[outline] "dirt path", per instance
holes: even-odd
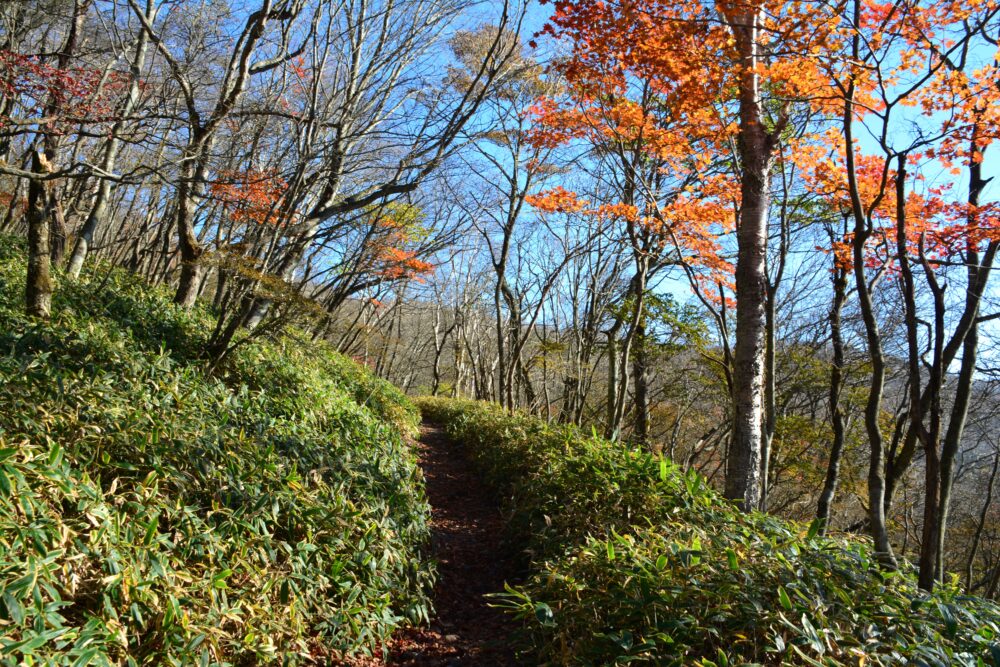
[[[488,606],[483,595],[503,590],[504,582],[515,580],[515,573],[501,546],[502,520],[495,499],[482,485],[459,448],[451,446],[440,427],[424,424],[417,444],[419,461],[426,478],[426,490],[432,509],[432,541],[434,556],[438,562],[438,579],[434,594],[435,617],[429,628],[412,628],[401,631],[392,641],[389,665],[410,666],[482,666],[501,667],[517,665],[509,645],[513,624],[498,610]]]

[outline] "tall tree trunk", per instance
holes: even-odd
[[[746,511],[758,508],[761,497],[761,458],[764,430],[764,402],[767,280],[766,271],[767,227],[770,192],[770,172],[774,155],[774,138],[764,126],[759,88],[758,50],[761,15],[755,7],[741,9],[728,18],[740,57],[738,149],[741,173],[741,198],[736,275],[737,310],[734,391],[734,433],[726,466],[725,495]]]
[[[50,130],[40,130],[37,140],[39,144],[32,156],[32,171],[39,176],[30,180],[28,187],[28,208],[27,213],[29,250],[25,293],[27,314],[34,317],[49,318],[51,311],[52,285],[51,270],[53,261],[61,261],[65,237],[65,222],[58,204],[54,182],[42,180],[43,176],[55,170],[55,165],[60,137]],[[57,67],[63,71],[70,66],[76,51],[89,0],[76,0],[73,5],[73,12],[65,40],[58,53]],[[62,98],[53,91],[46,103],[42,116],[51,118],[58,117],[62,110]]]
[[[885,446],[880,426],[880,417],[886,370],[881,338],[865,268],[866,254],[866,242],[870,235],[868,220],[858,187],[853,130],[855,83],[852,79],[848,85],[842,119],[845,141],[845,159],[852,214],[854,221],[854,235],[852,245],[852,257],[853,269],[865,331],[868,354],[872,367],[864,414],[864,421],[870,449],[868,475],[868,518],[877,558],[884,568],[894,570],[897,565],[887,530],[885,504],[886,493],[885,464]],[[860,22],[861,0],[853,0],[853,23],[852,54],[856,62],[860,49]]]
[[[648,390],[648,362],[649,342],[646,336],[645,324],[641,320],[636,331],[636,349],[633,359],[633,372],[635,387],[634,404],[634,441],[643,448],[649,448],[649,413]]]
[[[649,263],[644,253],[637,261],[637,271],[632,280],[629,290],[630,297],[633,301],[633,305],[627,325],[626,334],[620,348],[619,379],[613,414],[613,431],[616,435],[620,434],[624,420],[628,395],[629,381],[628,365],[632,355],[632,351],[644,314],[644,307],[646,292],[646,281],[649,268]]]
[[[508,393],[507,380],[506,337],[503,319],[503,301],[500,283],[503,279],[502,273],[499,277],[494,292],[495,328],[497,340],[497,356],[498,370],[496,374],[496,384],[498,400],[504,408],[509,408],[507,400]]]
[[[964,430],[972,395],[975,369],[978,352],[978,326],[974,323],[964,339],[961,363],[956,385],[956,391],[941,451],[936,538],[937,563],[934,578],[938,581],[944,581],[944,563],[946,552],[946,537],[952,488],[954,479],[954,464],[959,448]],[[966,254],[970,275],[976,271],[972,268],[979,263],[978,253],[971,249]],[[978,304],[972,306],[978,316]],[[975,299],[973,295],[968,295],[966,299]]]
[[[864,413],[865,427],[870,449],[868,476],[869,525],[880,563],[890,569],[896,569],[896,563],[887,531],[885,502],[886,494],[885,465],[885,448],[879,422],[886,370],[880,334],[876,321],[864,270],[864,242],[865,230],[861,229],[861,236],[856,235],[854,258],[856,281],[859,286],[859,300],[865,325],[869,356],[872,368]]]
[[[820,522],[822,534],[827,532],[830,520],[831,507],[836,491],[839,479],[840,464],[845,441],[845,425],[840,400],[844,382],[843,372],[844,368],[844,346],[841,328],[841,313],[846,297],[847,282],[845,269],[835,266],[833,279],[834,297],[829,316],[833,356],[831,368],[829,397],[831,420],[833,435],[829,460],[823,488],[817,506],[817,518]]]
[[[175,303],[189,309],[195,305],[201,284],[203,268],[200,262],[204,250],[197,238],[194,227],[194,219],[196,210],[194,177],[198,170],[194,165],[185,165],[181,175],[181,181],[178,187],[176,207],[176,219],[180,256],[180,276],[174,299]]]
[[[626,322],[624,313],[618,316],[609,332],[609,355],[617,353],[617,360],[609,356],[609,364],[613,363],[613,368],[609,366],[608,421],[606,428],[606,438],[614,440],[619,437],[623,425],[629,386],[629,361],[632,357],[632,349],[644,315],[644,303],[649,262],[644,253],[636,252],[636,272],[631,279],[625,297],[625,305],[631,305]],[[617,341],[617,334],[624,326],[626,333],[622,341]]]
[[[776,306],[776,285],[768,285],[765,309],[765,379],[764,396],[765,400],[764,421],[764,430],[761,442],[761,489],[759,506],[762,511],[767,511],[768,503],[770,472],[770,463],[772,452],[772,445],[776,428],[777,411],[776,386],[776,330],[775,316]]]
[[[994,252],[990,248],[982,259],[975,243],[970,243],[965,252],[966,275],[968,288],[965,294],[965,314],[970,320],[970,326],[962,345],[962,358],[957,380],[955,395],[942,447],[937,535],[937,565],[935,576],[938,581],[943,581],[946,550],[946,536],[954,474],[954,463],[962,438],[971,400],[978,353],[978,328],[979,304],[992,267]],[[979,113],[977,119],[973,126],[970,148],[969,172],[970,176],[968,202],[974,212],[979,205],[981,194],[989,181],[982,174],[982,148],[978,145]],[[969,221],[974,228],[979,221],[974,217]]]
[[[931,441],[930,445],[925,445],[925,480],[923,522],[919,558],[918,586],[927,591],[933,590],[936,579],[939,556],[938,547],[939,543],[938,534],[940,507],[940,494],[941,462],[936,441]]]
[[[111,191],[111,183],[106,179],[102,179],[93,205],[86,219],[77,236],[76,242],[68,264],[67,271],[68,277],[75,280],[79,277],[93,241],[94,235],[101,223],[105,219]]]
[[[67,225],[54,183],[49,183],[45,190],[48,197],[49,250],[52,263],[57,266],[62,264],[65,254],[68,232]],[[73,13],[66,39],[59,52],[57,59],[57,67],[62,71],[70,67],[77,50],[80,34],[90,0],[75,0],[73,7]],[[43,137],[43,144],[49,168],[54,168],[57,158],[61,137],[53,131],[46,131]],[[43,115],[49,117],[58,117],[62,110],[61,97],[53,93]]]
[[[28,185],[27,217],[28,233],[28,260],[25,293],[27,315],[34,317],[49,318],[51,311],[52,287],[50,245],[49,240],[49,199],[46,182],[38,179],[31,179]],[[33,155],[33,171],[40,174],[44,173],[43,159],[36,149]]]
[[[615,409],[618,393],[618,386],[620,373],[617,366],[619,359],[617,335],[620,327],[620,320],[616,320],[615,324],[605,332],[608,338],[607,349],[608,378],[607,395],[607,413],[604,437],[611,440],[617,438],[617,431],[615,427]]]
[[[922,396],[921,366],[922,352],[919,339],[919,316],[917,310],[914,275],[910,256],[906,209],[906,153],[900,153],[897,157],[897,169],[895,177],[896,212],[896,253],[900,277],[907,345],[907,358],[909,395],[908,419],[923,447],[925,455],[925,480],[922,535],[919,560],[920,568],[918,584],[926,590],[931,590],[934,584],[937,562],[937,534],[939,502],[940,459],[936,429],[926,427],[923,420],[927,412]],[[939,374],[935,369],[940,362],[940,348],[935,344],[934,357],[928,377],[928,390],[934,397],[938,395]],[[931,420],[935,421],[939,417],[931,410]],[[933,331],[936,338],[940,331],[936,327]]]

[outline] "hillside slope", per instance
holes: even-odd
[[[60,283],[51,322],[30,321],[21,314],[24,262],[17,242],[0,240],[0,665],[294,664],[341,654],[372,651],[401,621],[427,618],[426,589],[432,575],[424,557],[428,514],[422,479],[402,434],[416,426],[416,411],[397,390],[326,347],[289,337],[241,348],[215,378],[207,376],[197,354],[207,334],[208,315],[174,308],[164,290],[152,289],[122,271],[99,266],[76,283]]]
[[[426,418],[444,425],[452,439],[463,444],[481,472],[508,504],[508,538],[529,556],[531,577],[500,599],[525,623],[529,642],[539,664],[574,665],[636,664],[721,666],[736,665],[900,665],[1000,667],[1000,608],[989,602],[963,594],[953,585],[942,585],[929,597],[917,589],[913,569],[905,563],[900,572],[886,573],[876,565],[870,541],[854,537],[822,538],[814,526],[799,525],[756,512],[748,516],[735,510],[694,473],[685,473],[671,462],[580,431],[521,414],[508,414],[494,404],[427,398],[419,402]]]

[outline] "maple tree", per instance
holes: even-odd
[[[631,185],[626,184],[621,193],[630,204],[621,201],[592,204],[559,186],[528,197],[528,202],[540,211],[585,216],[595,220],[598,229],[622,228],[623,243],[632,260],[633,272],[622,300],[624,307],[612,309],[613,324],[605,333],[608,337],[609,352],[608,413],[605,428],[607,437],[617,437],[626,408],[629,379],[625,369],[631,357],[633,362],[635,427],[633,437],[639,444],[648,445],[648,404],[645,369],[648,351],[643,343],[646,338],[647,302],[651,296],[647,287],[666,267],[682,265],[688,269],[700,292],[711,300],[725,298],[721,293],[711,294],[714,285],[728,284],[732,268],[720,251],[714,228],[729,228],[732,212],[724,203],[725,179],[706,179],[696,187],[693,181],[664,183],[654,172],[652,181],[637,180]],[[607,146],[594,137],[596,147]],[[615,338],[623,330],[623,341]],[[720,190],[713,192],[712,188],[721,184]]]
[[[381,215],[377,215],[374,221],[374,227],[376,234],[370,242],[373,267],[376,275],[391,281],[412,279],[423,283],[425,275],[434,272],[434,265],[422,258],[427,254],[415,245],[426,238],[427,232],[422,225],[422,214],[415,207],[397,205],[388,207]]]
[[[733,395],[735,409],[733,438],[726,478],[726,494],[748,510],[760,504],[763,424],[767,225],[771,171],[792,102],[825,96],[824,81],[816,55],[836,42],[838,6],[788,2],[608,2],[585,0],[555,3],[555,12],[543,32],[571,43],[572,55],[558,67],[574,88],[574,106],[569,109],[547,106],[548,123],[560,128],[550,140],[579,137],[591,131],[610,137],[620,146],[642,145],[642,157],[658,160],[656,174],[666,173],[683,181],[705,182],[707,168],[719,155],[734,159],[735,169],[728,175],[727,202],[739,214],[734,221],[738,240],[735,285],[737,297]],[[652,206],[658,223],[669,221],[671,235],[708,265],[719,253],[697,228],[708,195],[686,210],[691,198],[671,197],[674,214],[665,214],[659,205]]]
[[[67,134],[76,125],[106,122],[115,118],[115,104],[130,78],[119,72],[106,73],[95,68],[70,65],[68,59],[63,67],[48,63],[36,55],[0,49],[0,97],[16,99],[20,112],[17,116],[0,116],[0,133],[7,134],[23,131],[23,127],[42,127],[53,134]],[[50,114],[55,109],[59,110],[57,114]]]
[[[954,463],[966,419],[976,365],[979,312],[1000,239],[996,206],[978,201],[987,181],[982,174],[983,153],[996,138],[996,40],[989,36],[999,10],[995,2],[954,3],[944,0],[930,3],[896,2],[854,2],[845,16],[841,48],[845,57],[824,59],[831,95],[819,104],[831,111],[840,105],[840,126],[827,131],[825,142],[836,149],[825,158],[817,145],[800,156],[812,171],[813,187],[851,218],[854,228],[840,239],[830,238],[837,268],[854,273],[872,368],[864,418],[871,451],[868,476],[869,524],[884,565],[896,566],[885,521],[897,486],[921,447],[924,457],[924,493],[919,585],[928,590],[942,577],[947,518]],[[887,363],[875,300],[879,284],[896,291],[903,307],[906,357],[907,405],[888,444],[882,430],[882,405]],[[937,162],[951,178],[967,170],[968,192],[964,201],[954,192],[956,183],[925,184],[924,175]],[[948,369],[961,356],[955,400],[949,412],[942,403]],[[965,278],[965,296],[959,309],[947,302],[946,287]],[[874,147],[864,151],[857,137],[861,132],[874,137]],[[923,278],[930,303],[922,303],[918,281]],[[900,129],[919,123],[920,132],[907,134]],[[964,267],[965,277],[955,276],[955,267]]]
[[[240,225],[288,225],[281,210],[281,202],[289,186],[275,170],[249,170],[234,172],[227,171],[219,174],[219,179],[210,186],[211,194],[222,203],[224,209],[232,221]]]
[[[625,411],[629,377],[624,371],[635,342],[645,337],[645,304],[649,284],[668,266],[683,265],[703,296],[714,302],[724,298],[715,286],[731,284],[732,269],[716,241],[717,234],[733,229],[732,175],[713,171],[713,142],[718,136],[704,110],[686,104],[688,97],[664,98],[658,72],[642,70],[627,72],[595,55],[592,62],[578,48],[571,59],[557,63],[557,70],[569,82],[567,94],[560,99],[543,98],[531,110],[536,122],[531,138],[537,145],[550,146],[579,141],[591,146],[598,162],[616,175],[612,192],[602,193],[599,205],[582,204],[560,186],[539,194],[531,202],[543,210],[573,210],[622,228],[623,243],[632,258],[633,272],[623,299],[630,307],[618,310],[608,334],[609,358],[609,393],[605,435],[615,438]],[[634,356],[636,435],[638,442],[645,443],[648,428],[645,381],[645,351],[640,344]],[[553,22],[569,23],[558,7]],[[621,341],[616,340],[619,331],[625,332]],[[586,43],[587,37],[573,35]],[[556,35],[551,24],[546,30]]]
[[[830,240],[838,271],[851,270],[862,289],[860,299],[874,365],[866,419],[872,450],[869,478],[870,522],[879,551],[888,567],[895,564],[884,519],[894,484],[912,459],[914,442],[923,441],[927,465],[924,542],[942,543],[943,520],[936,514],[950,474],[935,471],[942,420],[927,408],[938,400],[942,378],[973,326],[994,254],[995,211],[972,200],[985,183],[976,173],[985,148],[996,135],[995,68],[988,60],[977,66],[972,38],[997,46],[985,29],[997,12],[995,2],[876,3],[718,2],[711,4],[675,2],[583,2],[556,2],[554,14],[542,32],[571,43],[571,56],[556,65],[572,86],[569,104],[543,99],[535,109],[541,123],[537,141],[551,143],[585,140],[623,151],[641,144],[643,158],[673,177],[687,175],[686,189],[703,182],[715,158],[731,156],[740,196],[731,198],[739,253],[733,282],[737,299],[733,383],[735,432],[728,462],[726,493],[749,509],[759,502],[762,455],[765,308],[769,288],[765,274],[770,178],[795,105],[805,105],[819,115],[844,115],[843,127],[803,136],[792,150],[795,160],[832,205],[849,212],[856,222],[853,232]],[[901,451],[884,449],[879,423],[885,364],[869,287],[884,276],[897,280],[906,304],[911,372],[910,422]],[[972,295],[948,341],[938,343],[931,383],[920,390],[919,306],[912,281],[915,269],[927,278],[942,330],[945,304],[935,271],[955,261],[974,267],[968,277]],[[695,260],[719,255],[710,235],[675,231],[696,229],[703,210],[684,210],[677,197],[648,216],[629,201],[617,211],[635,215],[646,230],[668,229],[679,247],[687,248]],[[907,170],[932,157],[956,174],[963,163],[970,169],[970,202],[953,201],[944,187],[910,191]],[[890,145],[899,108],[916,108],[941,128],[904,147]],[[865,123],[876,118],[875,138],[884,155],[859,155],[852,124]],[[554,189],[538,204],[558,208],[582,206],[569,193]],[[962,419],[956,412],[949,423],[951,443],[960,435]],[[941,567],[934,555],[924,555],[923,572]],[[823,144],[842,146],[837,156],[823,156]],[[713,196],[701,191],[697,201],[703,209]]]

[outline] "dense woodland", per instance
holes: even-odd
[[[198,323],[180,358],[204,377],[229,383],[291,339],[350,357],[408,394],[490,401],[557,427],[573,426],[623,451],[668,458],[681,474],[704,480],[743,512],[811,523],[810,536],[852,536],[868,542],[882,573],[914,570],[918,586],[1000,600],[1000,292],[992,272],[1000,243],[1000,146],[1000,7],[995,0],[843,0],[460,2],[456,0],[0,0],[0,233],[5,234],[2,276],[20,314],[6,318],[11,355],[35,326],[62,333],[89,301],[126,323],[115,286],[129,273],[170,298],[176,321]],[[21,428],[11,416],[0,435],[13,448]],[[424,604],[410,601],[409,620],[427,619]]]

